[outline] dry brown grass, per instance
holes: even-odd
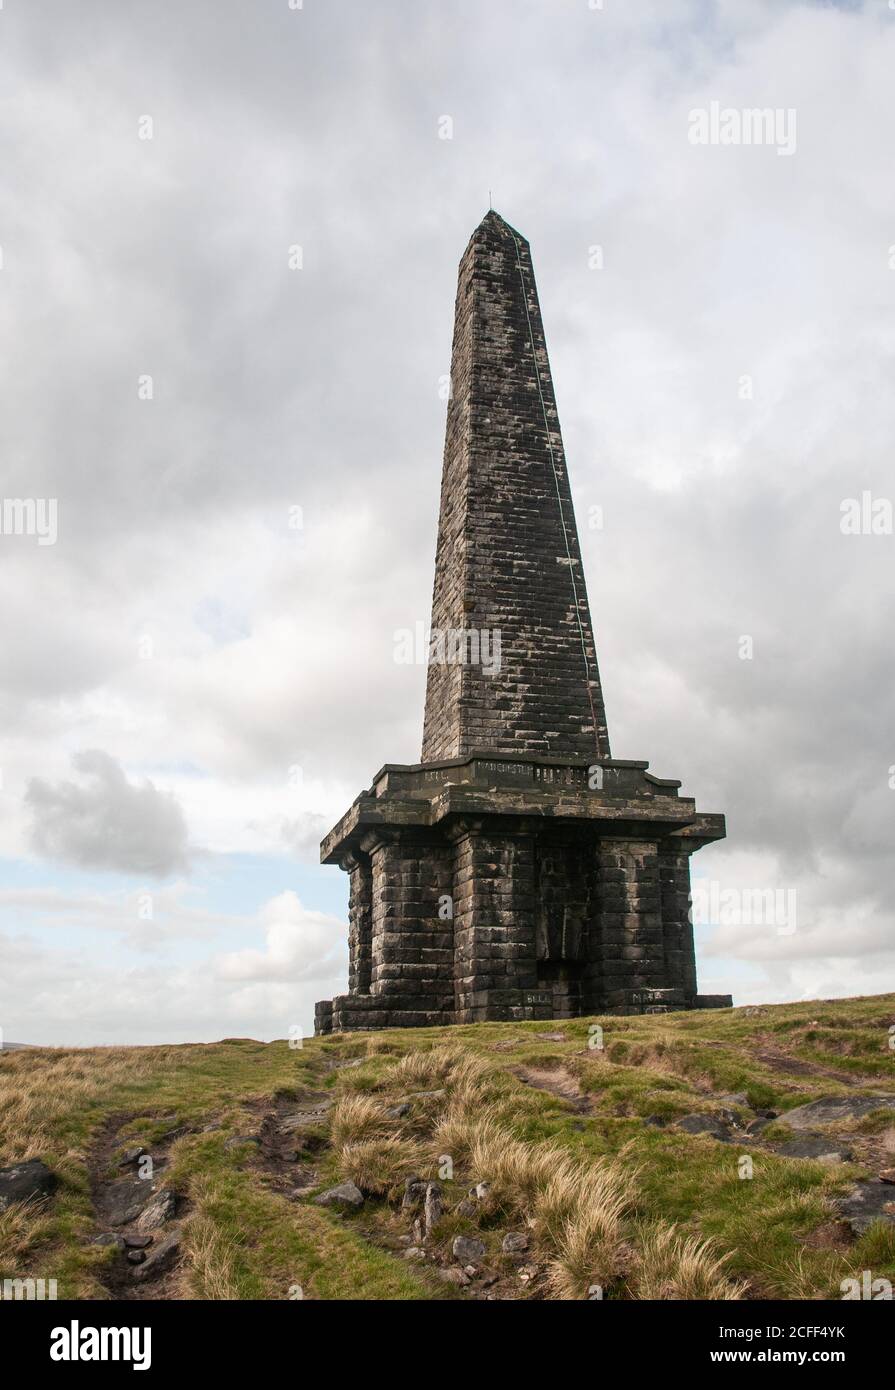
[[[633,1175],[618,1164],[607,1160],[589,1162],[577,1159],[552,1142],[533,1145],[514,1137],[491,1115],[470,1134],[469,1147],[471,1171],[491,1184],[485,1207],[525,1221],[532,1227],[539,1245],[548,1259],[548,1286],[551,1298],[586,1298],[593,1284],[607,1285],[624,1273],[630,1257],[624,1234],[623,1218],[630,1204]]]
[[[645,1300],[741,1300],[747,1291],[747,1284],[730,1279],[726,1269],[730,1256],[719,1252],[714,1242],[680,1232],[676,1226],[653,1223],[638,1230],[638,1257],[633,1296]]]
[[[49,1230],[49,1222],[43,1214],[46,1203],[32,1203],[27,1204],[15,1203],[0,1213],[0,1270],[12,1270],[20,1267],[22,1262],[30,1255],[35,1246],[39,1244]]]
[[[388,1117],[382,1104],[363,1092],[344,1095],[333,1108],[330,1121],[330,1133],[333,1146],[340,1147],[352,1143],[359,1143],[383,1137],[394,1131],[394,1120]]]
[[[233,1241],[225,1236],[214,1219],[204,1213],[200,1208],[191,1213],[183,1227],[183,1243],[186,1259],[178,1277],[181,1297],[208,1300],[235,1300],[241,1297],[237,1281],[235,1264],[236,1246]]]
[[[339,1170],[343,1178],[353,1181],[363,1192],[380,1196],[388,1195],[399,1190],[406,1178],[414,1176],[428,1176],[435,1166],[418,1143],[397,1135],[344,1144],[339,1153]]]

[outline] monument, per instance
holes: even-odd
[[[731,1005],[730,997],[698,995],[690,907],[689,857],[695,850],[726,835],[723,815],[698,813],[693,800],[679,795],[680,782],[654,777],[646,762],[612,759],[581,555],[529,244],[493,210],[474,232],[459,267],[437,547],[421,762],[414,765],[386,764],[321,844],[321,861],[342,867],[350,877],[348,994],[316,1004],[316,1032],[651,1012]]]

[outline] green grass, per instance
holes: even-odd
[[[60,1188],[44,1208],[0,1214],[0,1277],[55,1277],[61,1297],[104,1298],[103,1269],[115,1254],[86,1244],[97,1229],[88,1187],[91,1156],[112,1118],[120,1130],[114,1152],[135,1139],[151,1147],[175,1126],[189,1130],[171,1146],[169,1181],[187,1200],[179,1297],[287,1299],[300,1287],[304,1297],[326,1299],[424,1299],[461,1296],[425,1267],[403,1259],[396,1239],[410,1223],[384,1200],[368,1200],[362,1212],[347,1217],[286,1196],[262,1169],[253,1146],[225,1147],[229,1136],[254,1132],[266,1107],[324,1092],[365,1095],[389,1105],[403,1093],[429,1088],[405,1080],[402,1059],[448,1044],[483,1063],[488,1102],[510,1135],[535,1146],[549,1143],[586,1165],[614,1159],[629,1176],[628,1240],[657,1221],[716,1243],[731,1278],[746,1281],[748,1297],[837,1297],[841,1280],[864,1269],[895,1281],[895,1229],[878,1226],[856,1243],[831,1238],[830,1198],[869,1172],[867,1153],[889,1153],[886,1167],[895,1165],[895,1117],[881,1110],[846,1131],[857,1144],[858,1161],[835,1168],[777,1157],[746,1140],[727,1145],[676,1130],[672,1122],[688,1112],[735,1108],[724,1095],[745,1091],[751,1106],[784,1111],[809,1100],[854,1090],[895,1092],[895,1053],[889,1047],[895,996],[712,1012],[357,1034],[306,1041],[302,1049],[237,1039],[210,1045],[126,1049],[38,1050],[0,1054],[0,1165],[40,1156],[60,1175]],[[434,1136],[443,1102],[420,1103],[396,1132],[436,1170],[439,1155]],[[518,1071],[548,1072],[559,1069],[590,1103],[586,1113],[543,1088],[523,1085]],[[313,1155],[322,1186],[341,1177],[342,1151],[333,1145]],[[469,1181],[489,1176],[468,1173],[460,1160],[456,1179],[444,1185],[450,1202],[459,1201]],[[453,1213],[445,1218],[441,1239],[477,1229]],[[589,1026],[597,1020],[604,1028],[604,1049],[588,1050]],[[490,1215],[496,1261],[503,1219]],[[803,1066],[797,1074],[778,1066],[775,1053]],[[565,1033],[563,1043],[541,1039],[546,1031]],[[741,1177],[744,1156],[752,1159],[752,1178]],[[643,1123],[658,1115],[666,1127]],[[332,1066],[360,1059],[358,1067]]]

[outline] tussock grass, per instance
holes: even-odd
[[[637,1260],[634,1281],[634,1297],[646,1300],[740,1300],[747,1294],[748,1284],[731,1279],[727,1269],[731,1255],[720,1252],[715,1242],[682,1233],[676,1226],[654,1223],[639,1229],[637,1237]]]
[[[47,1238],[52,1229],[52,1224],[47,1215],[45,1203],[15,1203],[0,1212],[0,1270],[7,1271],[15,1270],[34,1248]]]
[[[337,1102],[332,1111],[330,1123],[330,1133],[333,1144],[338,1147],[386,1137],[394,1128],[394,1121],[387,1116],[381,1103],[362,1093],[349,1093]]]
[[[377,1196],[386,1196],[400,1189],[407,1177],[431,1176],[432,1162],[427,1162],[425,1149],[411,1140],[396,1136],[390,1136],[343,1144],[339,1153],[338,1167],[342,1177],[353,1181],[363,1192]]]

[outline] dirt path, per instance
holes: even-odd
[[[136,1120],[144,1120],[148,1128],[169,1117],[122,1112],[107,1117],[88,1156],[88,1176],[97,1225],[91,1239],[97,1243],[118,1245],[114,1256],[98,1274],[110,1297],[117,1300],[179,1299],[180,1235],[182,1218],[187,1214],[188,1202],[165,1185],[165,1173],[170,1165],[169,1148],[186,1130],[176,1127],[176,1117],[171,1116],[172,1128],[160,1140],[144,1147],[136,1137],[120,1135],[123,1128]],[[123,1152],[139,1150],[139,1157],[122,1164]]]
[[[525,1084],[547,1092],[568,1103],[572,1109],[581,1114],[590,1113],[593,1103],[590,1097],[583,1092],[577,1078],[564,1068],[540,1068],[520,1066],[511,1069],[513,1073]]]
[[[850,1087],[860,1086],[865,1089],[870,1082],[870,1078],[864,1078],[852,1073],[844,1072],[833,1069],[795,1057],[788,1053],[771,1048],[765,1048],[755,1054],[756,1060],[776,1071],[789,1075],[804,1077],[821,1077],[837,1081]]]

